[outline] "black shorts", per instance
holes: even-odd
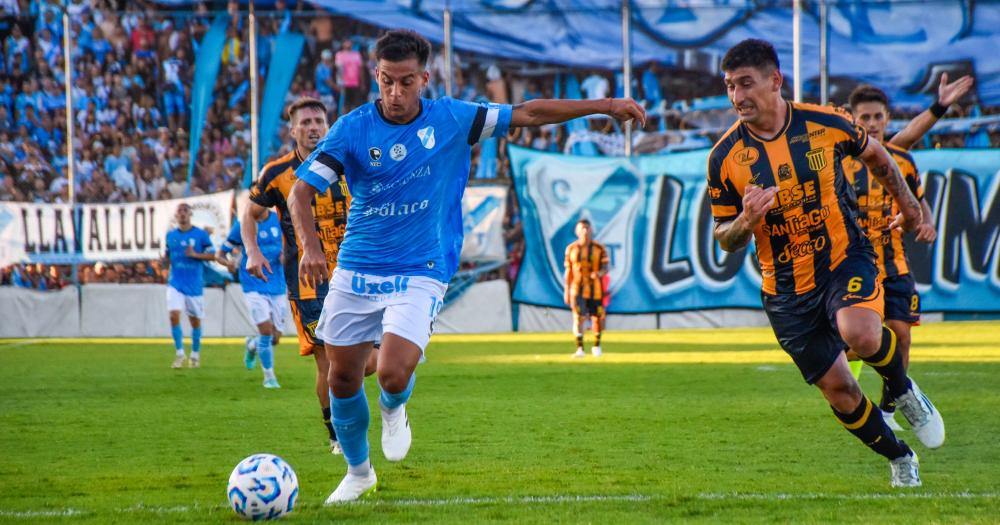
[[[885,290],[885,320],[897,320],[916,325],[920,323],[920,298],[915,287],[915,282],[911,274],[906,274],[893,277],[888,277],[883,280],[883,286]]]
[[[605,313],[602,301],[599,299],[593,299],[585,298],[581,296],[578,296],[574,298],[572,310],[577,316],[592,317],[598,317],[603,318]]]
[[[874,258],[867,253],[859,252],[848,256],[834,271],[825,284],[800,295],[791,294],[773,295],[762,293],[763,306],[779,344],[790,355],[807,383],[812,384],[822,378],[838,357],[847,347],[840,335],[836,319],[837,310],[847,307],[859,307],[871,309],[882,316],[884,295]]]
[[[295,323],[298,339],[300,346],[299,352],[301,356],[312,355],[315,347],[322,347],[325,343],[316,337],[315,330],[318,323],[323,306],[324,299],[291,299],[290,303],[292,315]]]

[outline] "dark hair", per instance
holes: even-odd
[[[577,221],[577,225],[582,224],[583,224],[587,226],[588,227],[592,227],[591,221],[586,218],[582,218]]]
[[[325,115],[327,114],[327,109],[324,103],[317,99],[309,97],[303,97],[296,100],[289,105],[286,111],[288,119],[291,120],[294,118],[294,114],[299,110],[307,108],[318,109]]]
[[[429,56],[431,47],[429,42],[424,37],[412,30],[398,29],[389,31],[379,38],[376,44],[376,59],[392,62],[400,62],[415,57],[421,67],[426,66]]]
[[[764,40],[758,39],[747,39],[740,42],[728,50],[721,63],[722,71],[730,71],[743,67],[752,67],[758,69],[763,69],[769,67],[780,69],[778,56],[772,44]]]
[[[849,104],[852,110],[859,104],[867,102],[874,102],[881,103],[887,110],[889,107],[889,100],[885,93],[880,89],[872,85],[864,84],[855,88],[851,93],[849,97]]]

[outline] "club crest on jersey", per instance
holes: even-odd
[[[397,143],[393,145],[390,151],[390,157],[395,161],[400,161],[404,159],[407,154],[407,150],[405,146],[401,143]]]
[[[418,130],[417,134],[422,144],[425,149],[432,149],[435,145],[434,127],[428,126],[419,130]]]
[[[819,148],[808,151],[806,155],[810,169],[817,172],[821,171],[822,169],[826,167],[827,163],[823,148]]]
[[[779,166],[778,175],[780,181],[786,181],[792,178],[791,168],[789,164],[785,163]]]
[[[369,147],[368,151],[370,159],[370,166],[375,167],[381,166],[380,160],[382,155],[381,150],[377,147]]]
[[[754,164],[759,158],[759,151],[753,147],[746,147],[735,153],[734,157],[733,157],[737,164],[741,166],[748,166]]]

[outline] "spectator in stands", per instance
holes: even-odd
[[[315,88],[319,95],[320,100],[329,108],[333,108],[337,107],[335,97],[337,96],[336,89],[336,84],[334,74],[334,55],[332,51],[328,49],[323,49],[321,53],[321,61],[316,65],[314,77],[314,82]]]
[[[337,88],[343,91],[343,95],[345,107],[340,109],[342,113],[346,113],[363,103],[364,97],[362,90],[362,75],[363,61],[360,53],[353,49],[353,42],[349,39],[345,39],[335,57],[335,64],[337,68]]]

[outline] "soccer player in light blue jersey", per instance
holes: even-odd
[[[167,305],[176,355],[172,367],[176,369],[184,367],[185,361],[192,368],[200,367],[201,320],[204,316],[203,283],[203,272],[204,262],[214,260],[214,250],[209,234],[191,223],[191,207],[186,203],[180,203],[177,208],[175,218],[178,226],[166,234],[166,258],[170,268],[167,291]],[[192,345],[190,360],[186,358],[183,346],[183,336],[180,318],[182,310],[188,315],[192,330]]]
[[[246,268],[247,256],[243,246],[240,222],[235,220],[227,238],[222,245],[218,258],[219,262],[236,271],[237,263],[240,284],[243,291],[251,318],[258,330],[259,336],[248,341],[245,363],[248,369],[254,368],[255,356],[259,355],[264,377],[263,387],[268,388],[280,388],[274,372],[274,362],[273,347],[279,343],[289,307],[282,263],[282,233],[277,214],[266,209],[263,212],[265,219],[257,221],[257,245],[274,273],[266,281],[249,274]],[[229,256],[237,248],[243,252],[239,261]]]
[[[363,387],[365,362],[375,343],[382,341],[377,368],[383,424],[382,447],[386,460],[401,461],[410,449],[411,434],[405,408],[415,383],[414,371],[427,345],[449,281],[458,266],[463,237],[461,200],[469,175],[471,147],[489,137],[504,137],[510,127],[543,125],[597,113],[644,123],[645,112],[631,99],[577,100],[534,100],[520,105],[472,104],[449,98],[430,100],[419,97],[428,80],[426,65],[431,45],[413,31],[394,30],[380,38],[376,46],[378,80],[381,98],[340,118],[315,150],[297,170],[289,207],[304,253],[300,261],[300,278],[310,282],[331,281],[316,331],[323,341],[331,364],[329,380],[333,393],[333,420],[348,466],[348,474],[326,501],[327,505],[355,500],[376,490],[376,477],[368,453],[369,410]],[[352,195],[345,237],[338,256],[338,266],[330,277],[310,205],[315,195],[337,182],[343,174]]]

